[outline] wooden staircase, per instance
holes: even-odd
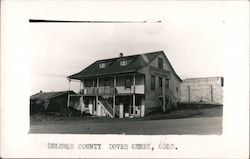
[[[168,88],[165,96],[165,111],[168,111],[172,109],[172,108],[176,108],[177,106],[177,100],[172,91]]]
[[[111,103],[106,99],[105,99],[101,96],[99,96],[99,104],[106,110],[107,114],[106,115],[112,118],[116,117],[113,115],[113,108],[112,103]],[[119,106],[115,106],[115,115],[118,116],[119,116]]]

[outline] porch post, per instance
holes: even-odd
[[[68,95],[67,107],[69,107],[70,103],[70,84],[71,80],[72,79],[68,78],[69,82],[69,86]]]
[[[99,78],[97,76],[97,87],[96,85],[97,90],[97,94],[99,94]]]
[[[83,94],[85,94],[85,84],[83,78],[82,80],[82,86]]]
[[[114,91],[113,99],[113,116],[115,119],[115,93]],[[116,85],[116,76],[114,76],[114,89],[115,91]]]
[[[135,74],[133,74],[133,85],[134,89],[133,98],[133,114],[135,117]]]
[[[113,97],[113,118],[115,118],[115,94]]]
[[[97,110],[98,110],[97,105],[98,107],[98,91],[99,87],[98,89],[99,85],[99,78],[97,76],[97,93],[95,101],[96,100],[93,111],[93,115],[94,113],[95,108]]]
[[[97,112],[98,109],[97,107],[98,105],[98,96],[97,94],[95,101],[96,99],[96,101],[93,108],[93,115],[95,110],[95,108]],[[98,112],[95,113],[99,114],[98,113]]]
[[[70,94],[68,92],[68,96],[67,107],[69,107],[70,103]]]
[[[165,96],[166,92],[166,79],[163,78],[164,81],[162,81],[163,85],[162,83],[163,97],[163,110],[165,113],[165,106],[166,108],[165,104],[166,102],[165,103],[166,95]]]
[[[68,79],[69,83],[69,90],[70,92],[70,87],[71,79]]]
[[[81,79],[80,82],[80,86],[79,93],[81,93]]]
[[[81,111],[81,115],[82,113],[85,108],[83,96],[82,94],[80,97],[80,101]]]

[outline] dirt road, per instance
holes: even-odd
[[[59,123],[54,123],[30,124],[30,133],[47,133],[70,134],[142,134],[147,135],[182,134],[197,134],[201,135],[216,134],[222,134],[222,117],[204,117],[202,118],[192,118],[174,119],[154,120],[136,121],[131,121],[111,122],[113,121],[102,123],[80,122],[71,122],[67,123],[67,121]]]

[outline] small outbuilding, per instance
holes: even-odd
[[[71,94],[75,94],[75,92],[74,91],[70,91],[50,92],[44,92],[40,91],[39,93],[35,94],[30,97],[30,113],[31,115],[36,114],[49,114],[57,116],[69,116],[79,114],[81,112],[71,107],[67,107],[68,96],[69,92]]]

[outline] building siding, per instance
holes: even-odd
[[[160,54],[147,66],[137,72],[139,72],[145,74],[145,114],[147,114],[151,112],[155,107],[159,107],[158,98],[158,96],[156,91],[159,90],[159,77],[157,76],[155,76],[155,90],[152,90],[151,87],[151,76],[149,73],[149,67],[151,66],[158,67],[158,59],[159,57],[163,59],[163,69],[166,70],[170,71],[171,75],[170,79],[169,80],[169,88],[172,92],[178,101],[180,98],[180,82],[181,82],[176,76],[171,68],[171,67],[165,56],[162,54]],[[162,83],[163,83],[162,87],[164,90],[165,86],[165,80],[163,77]],[[178,92],[176,91],[176,87],[178,87]]]
[[[154,59],[150,65],[153,66],[158,67],[158,57],[162,58],[163,60],[163,69],[166,70],[170,71],[171,75],[171,77],[169,81],[169,87],[172,92],[173,92],[174,96],[178,99],[180,99],[180,84],[181,82],[175,74],[171,68],[171,67],[165,56],[162,54],[161,54],[156,58]],[[158,80],[158,78],[156,82],[157,84],[159,83]],[[178,92],[176,91],[176,87],[178,88]]]

